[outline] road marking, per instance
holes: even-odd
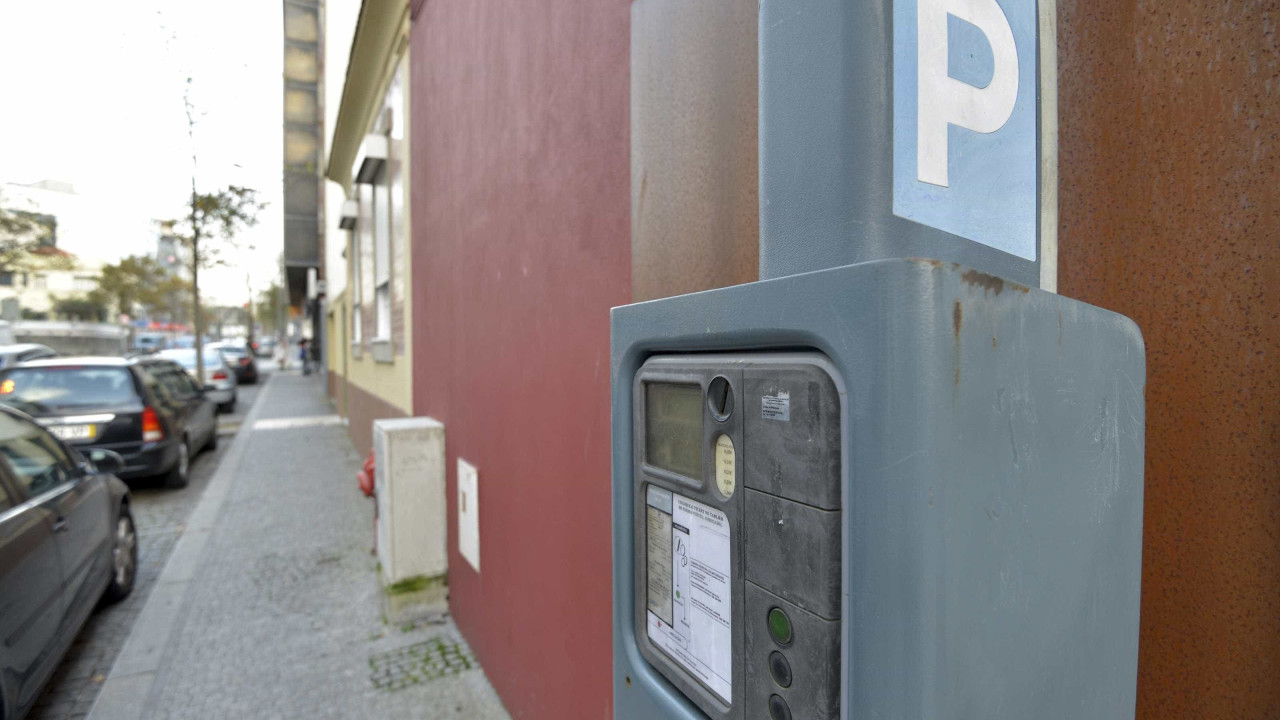
[[[253,430],[268,430],[291,429],[308,427],[340,425],[346,424],[346,419],[338,415],[319,415],[317,416],[309,416],[265,419],[256,421],[253,425]]]

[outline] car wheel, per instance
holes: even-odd
[[[123,506],[118,515],[112,549],[112,577],[103,597],[105,603],[116,602],[128,596],[132,590],[136,580],[137,562],[137,536],[135,524],[128,508]]]
[[[228,402],[219,406],[219,411],[225,414],[229,414],[234,413],[237,402],[237,397],[233,395],[232,399]]]
[[[219,440],[216,424],[211,432],[207,441],[204,447],[204,450],[209,451],[213,451],[218,448]]]
[[[190,450],[188,441],[185,437],[179,447],[179,456],[177,461],[164,478],[165,487],[176,489],[187,487],[189,480]]]

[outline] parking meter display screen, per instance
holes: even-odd
[[[646,387],[645,410],[645,460],[649,465],[695,479],[702,478],[702,426],[703,418],[701,386],[660,383],[647,383]]]

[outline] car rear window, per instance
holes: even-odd
[[[57,366],[32,368],[14,368],[0,375],[0,402],[29,412],[49,408],[65,408],[130,404],[136,399],[137,395],[130,370],[118,367]]]

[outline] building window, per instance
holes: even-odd
[[[94,290],[98,287],[97,279],[92,276],[76,276],[73,281],[73,289],[78,292],[90,292]]]
[[[373,190],[374,255],[375,319],[375,340],[390,340],[391,330],[390,262],[391,258],[390,228],[391,212],[385,168],[374,181]]]
[[[31,288],[38,290],[43,290],[47,289],[47,276],[40,274],[34,274],[30,276],[31,280]]]
[[[350,293],[352,306],[351,320],[352,324],[351,332],[352,342],[358,346],[363,342],[362,313],[362,270],[361,255],[362,219],[358,219],[356,228],[349,232],[349,244],[348,255],[351,272],[351,289]]]
[[[15,285],[15,273],[11,271],[0,271],[0,286],[11,287]]]

